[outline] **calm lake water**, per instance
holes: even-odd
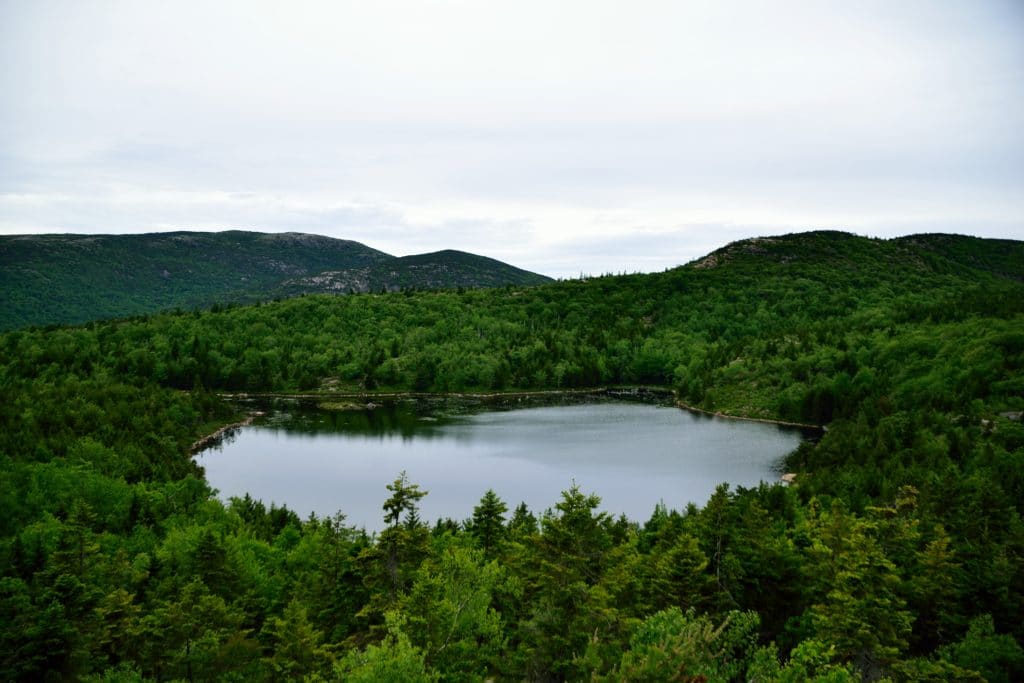
[[[648,519],[658,501],[677,509],[691,502],[703,505],[719,483],[747,486],[778,479],[777,464],[805,438],[799,430],[758,423],[726,420],[695,415],[677,408],[632,402],[601,402],[472,412],[449,404],[406,401],[369,411],[327,411],[305,408],[296,403],[277,404],[272,413],[197,456],[209,480],[223,498],[245,495],[287,506],[305,519],[311,511],[322,517],[342,511],[350,524],[376,531],[383,527],[382,504],[389,494],[385,487],[403,471],[428,494],[420,503],[421,520],[432,523],[440,517],[467,519],[487,488],[493,488],[512,510],[522,500],[537,514],[559,502],[561,493],[575,482],[585,492],[600,495],[603,510],[641,522]]]

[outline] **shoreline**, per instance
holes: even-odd
[[[733,415],[710,411],[692,406],[678,399],[675,391],[662,387],[640,386],[582,388],[578,389],[544,390],[497,392],[415,392],[411,391],[371,392],[364,391],[311,393],[307,392],[257,392],[217,393],[223,400],[242,400],[275,398],[326,401],[341,399],[359,399],[367,401],[364,406],[352,406],[353,410],[371,410],[375,408],[373,399],[464,399],[493,400],[538,397],[579,396],[642,397],[646,395],[663,398],[671,398],[673,407],[698,415],[722,419],[761,423],[824,433],[826,426],[789,421]],[[191,456],[217,443],[232,431],[252,424],[255,418],[266,414],[260,411],[250,411],[244,419],[223,426],[194,442],[187,453]],[[788,485],[795,485],[795,473],[783,473],[779,480]]]
[[[822,432],[826,431],[825,426],[812,424],[766,418],[759,418],[726,414],[721,412],[714,412],[692,406],[680,400],[676,399],[675,403],[677,407],[691,412],[708,416],[732,420],[737,420],[778,425]]]
[[[550,396],[625,396],[637,397],[646,394],[674,399],[675,394],[672,390],[660,387],[640,386],[604,387],[580,389],[545,390],[499,392],[416,392],[410,391],[376,392],[359,391],[345,392],[322,392],[318,393],[304,392],[218,392],[217,396],[225,400],[240,400],[277,398],[303,400],[314,400],[322,402],[340,399],[362,399],[367,401],[366,405],[352,408],[363,410],[376,408],[372,399],[403,399],[407,398],[422,399],[464,399],[495,400]],[[263,411],[250,411],[244,419],[227,424],[193,442],[186,453],[191,456],[215,444],[231,431],[251,425],[256,417],[264,416]]]
[[[603,387],[572,389],[535,390],[484,392],[432,392],[398,391],[385,392],[363,391],[297,392],[257,392],[217,393],[220,398],[238,400],[269,398],[278,398],[312,400],[353,399],[365,399],[371,401],[375,398],[390,399],[417,398],[449,398],[492,399],[543,396],[580,395],[637,396],[647,394],[674,398],[674,392],[668,388],[645,386],[626,386],[622,387]]]
[[[263,414],[259,412],[251,412],[243,420],[237,421],[223,426],[211,433],[202,437],[191,444],[188,451],[189,455],[195,455],[200,451],[215,444],[222,439],[225,435],[234,430],[252,424],[255,418]]]
[[[734,415],[718,411],[710,411],[690,405],[678,399],[676,392],[668,388],[638,385],[633,386],[566,389],[483,392],[432,392],[398,391],[383,392],[363,391],[301,392],[255,392],[217,393],[219,397],[228,400],[240,400],[274,398],[328,401],[340,399],[363,399],[371,406],[373,399],[444,399],[448,398],[488,400],[536,397],[581,396],[589,395],[600,396],[642,397],[646,394],[658,397],[671,398],[676,407],[696,414],[732,420],[740,420],[824,432],[827,427],[820,425],[776,419]],[[250,421],[244,424],[229,425],[229,427],[249,425]]]

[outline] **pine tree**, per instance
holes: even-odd
[[[267,663],[277,677],[296,680],[324,671],[330,662],[330,649],[323,644],[323,634],[314,627],[309,621],[306,608],[298,599],[292,598],[281,617],[271,616],[263,627],[263,633],[269,637],[274,652],[268,659]]]
[[[413,573],[427,555],[429,548],[429,529],[419,522],[417,502],[429,493],[419,489],[419,485],[410,483],[404,470],[393,483],[385,486],[392,494],[383,505],[387,527],[380,535],[376,545],[367,548],[359,555],[364,574],[364,581],[371,595],[370,602],[359,612],[362,616],[373,617],[379,621],[385,611],[393,607],[409,584]]]
[[[521,502],[514,511],[513,515],[508,524],[508,530],[511,537],[517,540],[521,540],[538,533],[538,524],[536,516],[529,510],[525,502]]]
[[[492,489],[488,489],[474,509],[471,528],[471,533],[477,540],[485,555],[489,558],[494,556],[507,535],[507,530],[504,524],[504,515],[507,511],[507,507]]]

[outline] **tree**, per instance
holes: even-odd
[[[834,664],[835,654],[834,647],[830,647],[814,639],[809,639],[800,642],[791,652],[789,661],[783,666],[779,663],[777,650],[774,644],[757,649],[751,658],[751,662],[746,674],[746,680],[756,683],[858,683],[861,679],[854,673],[852,665]]]
[[[363,567],[364,580],[372,598],[359,614],[379,618],[388,610],[392,608],[409,584],[412,574],[427,555],[429,547],[429,530],[418,521],[418,501],[428,494],[419,490],[418,484],[410,484],[404,470],[397,479],[386,487],[393,494],[384,502],[385,521],[389,526],[381,533],[377,545],[366,548],[360,555],[360,561]]]
[[[707,615],[697,615],[692,608],[684,614],[677,606],[654,614],[644,621],[631,639],[630,646],[612,672],[599,680],[611,682],[616,681],[678,681],[682,683],[703,683],[707,681],[741,680],[747,668],[747,659],[754,650],[759,622],[756,613],[731,611],[717,627]]]
[[[508,530],[509,534],[513,539],[522,540],[538,532],[538,524],[536,516],[529,510],[525,502],[521,502],[514,511],[513,515],[508,524]]]
[[[241,627],[246,616],[239,610],[229,605],[220,596],[212,595],[200,580],[194,579],[183,588],[175,600],[165,602],[152,613],[140,620],[140,630],[144,633],[148,648],[149,670],[159,678],[163,676],[182,677],[189,680],[217,678],[232,670],[244,675],[258,659],[258,648],[248,640],[248,630]]]
[[[50,593],[34,603],[25,582],[19,579],[5,577],[0,579],[0,673],[5,680],[42,680],[47,672],[63,673],[73,677],[72,658],[77,634],[73,623],[67,619],[63,605]]]
[[[687,609],[696,606],[701,599],[708,585],[709,578],[705,573],[709,560],[700,549],[696,538],[687,533],[681,533],[675,539],[655,547],[649,555],[644,570],[643,592],[645,596],[645,606],[653,611],[674,607]]]
[[[492,489],[487,489],[480,502],[474,509],[470,531],[477,540],[487,557],[493,557],[507,534],[507,530],[504,524],[504,515],[507,511],[507,507]]]
[[[107,662],[114,663],[123,660],[134,660],[138,652],[138,642],[141,631],[139,624],[139,619],[142,609],[134,601],[135,596],[122,588],[118,588],[106,595],[94,609],[97,625],[93,637],[92,649],[95,659],[105,655]]]
[[[338,679],[351,683],[433,683],[439,679],[436,675],[427,671],[424,659],[424,653],[413,645],[402,630],[404,622],[398,613],[388,613],[386,621],[387,635],[379,645],[369,645],[363,650],[354,650],[342,658],[333,669]]]
[[[358,532],[344,524],[344,517],[341,513],[316,524],[315,529],[307,531],[306,536],[315,565],[308,577],[313,620],[325,634],[328,642],[341,642],[356,628],[356,615],[365,605],[368,599],[362,562],[357,559],[370,548],[369,541],[364,532]]]
[[[99,550],[91,527],[96,522],[96,517],[88,503],[79,498],[74,500],[72,507],[61,533],[59,548],[54,557],[60,570],[82,579],[91,567],[93,559]]]
[[[934,537],[917,555],[912,570],[912,574],[907,581],[910,594],[910,604],[916,616],[914,627],[914,637],[924,651],[931,651],[946,639],[947,634],[954,630],[956,623],[956,600],[959,583],[960,565],[955,560],[955,553],[943,526],[939,523],[932,532]]]
[[[851,661],[864,678],[875,681],[907,646],[913,618],[899,594],[900,580],[897,569],[885,555],[876,537],[878,530],[874,522],[848,516],[837,505],[814,522],[817,532],[810,550],[812,558],[807,568],[817,586],[817,599],[809,611],[816,637],[835,648],[836,655],[844,661]]]
[[[309,621],[306,608],[297,598],[293,598],[288,604],[281,617],[271,616],[263,627],[263,632],[268,639],[273,653],[267,660],[267,664],[276,677],[282,677],[288,679],[299,679],[324,671],[331,661],[330,649],[323,644],[323,634],[314,627]]]
[[[986,614],[972,619],[967,633],[961,641],[940,649],[940,653],[944,659],[966,669],[978,671],[991,683],[1008,683],[1015,681],[1024,680],[1024,649],[1009,635],[996,633],[991,615]]]
[[[551,676],[562,678],[582,675],[586,665],[582,660],[592,639],[603,639],[620,628],[620,615],[611,607],[609,592],[599,583],[605,571],[612,546],[611,521],[605,512],[594,513],[600,502],[599,496],[585,494],[574,484],[571,489],[562,493],[562,499],[555,507],[555,512],[543,516],[541,535],[530,548],[528,561],[532,570],[526,594],[532,605],[529,618],[520,626],[520,656],[526,677],[544,679]]]
[[[387,490],[391,491],[392,495],[382,504],[385,512],[385,522],[391,527],[396,527],[404,515],[415,514],[418,510],[418,501],[426,496],[429,492],[419,490],[419,485],[409,483],[406,472],[402,471],[393,483],[386,485]]]
[[[439,673],[444,681],[474,681],[483,679],[497,661],[505,639],[502,620],[492,606],[492,595],[504,577],[496,562],[487,560],[481,550],[460,547],[457,541],[448,537],[443,542],[443,547],[417,571],[412,587],[399,603],[399,609],[407,621],[402,627],[413,643],[425,652],[428,665]]]
[[[738,532],[736,507],[727,484],[722,484],[718,486],[699,516],[700,523],[699,530],[702,551],[709,559],[713,580],[715,606],[721,609],[738,607],[740,603],[737,598],[743,577],[743,568],[733,550]]]

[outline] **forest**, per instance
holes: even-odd
[[[16,681],[282,680],[365,681],[1024,681],[1024,243],[938,235],[879,240],[830,231],[741,241],[665,273],[580,278],[531,287],[301,296],[245,306],[230,304],[69,326],[30,327],[0,334],[0,679]],[[249,497],[220,501],[189,454],[195,440],[243,417],[225,393],[505,392],[650,385],[671,389],[681,404],[714,413],[822,425],[825,432],[786,457],[796,485],[720,486],[705,505],[672,510],[652,501],[649,519],[614,518],[601,509],[601,492],[569,488],[545,510],[532,510],[486,491],[462,519],[421,520],[418,501],[430,493],[400,473],[380,491],[384,531],[371,535],[346,523],[343,491],[334,517],[308,518]]]
[[[72,234],[0,235],[0,332],[31,326],[83,323],[101,319],[148,314],[176,308],[204,308],[216,303],[250,304],[266,299],[308,293],[341,293],[407,289],[443,289],[542,284],[551,279],[483,256],[452,250],[396,257],[353,241],[302,233],[267,233],[233,230],[218,232],[183,231],[127,235],[76,235]]]

